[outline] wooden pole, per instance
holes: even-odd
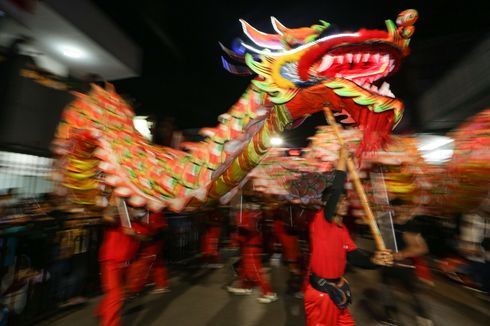
[[[365,214],[365,219],[367,222],[374,239],[376,246],[377,250],[385,250],[386,247],[380,232],[373,213],[369,205],[369,203],[358,174],[353,161],[350,155],[347,159],[347,167],[349,174],[350,179],[351,179],[357,194],[358,195],[363,209]],[[328,122],[331,127],[332,127],[340,145],[344,147],[344,141],[340,133],[335,119],[329,107],[324,107],[325,114]]]

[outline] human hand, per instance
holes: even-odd
[[[346,159],[349,155],[349,149],[347,145],[346,144],[342,144],[339,149],[339,158],[341,158]]]
[[[393,265],[394,255],[391,251],[391,250],[386,249],[384,250],[378,250],[374,252],[374,254],[371,259],[374,264],[382,266],[391,266]]]
[[[401,252],[395,252],[397,253],[393,253],[393,259],[396,261],[401,261],[405,259],[406,258],[404,254]]]

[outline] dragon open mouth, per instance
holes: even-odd
[[[313,67],[312,71],[316,72],[316,77],[332,77],[348,79],[354,82],[366,90],[380,95],[395,98],[390,88],[390,84],[384,81],[380,85],[380,81],[388,76],[397,68],[400,56],[391,54],[387,51],[366,52],[360,51],[345,52],[331,51],[323,56]]]

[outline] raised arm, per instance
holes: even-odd
[[[339,158],[337,162],[333,183],[331,188],[325,190],[322,197],[326,202],[324,210],[324,215],[327,221],[331,221],[335,213],[337,204],[344,190],[346,177],[346,165],[348,154],[348,150],[346,147],[342,146],[339,151]]]

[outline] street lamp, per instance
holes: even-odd
[[[279,146],[283,144],[283,139],[281,137],[277,136],[273,136],[272,138],[271,136],[270,142],[272,146]]]

